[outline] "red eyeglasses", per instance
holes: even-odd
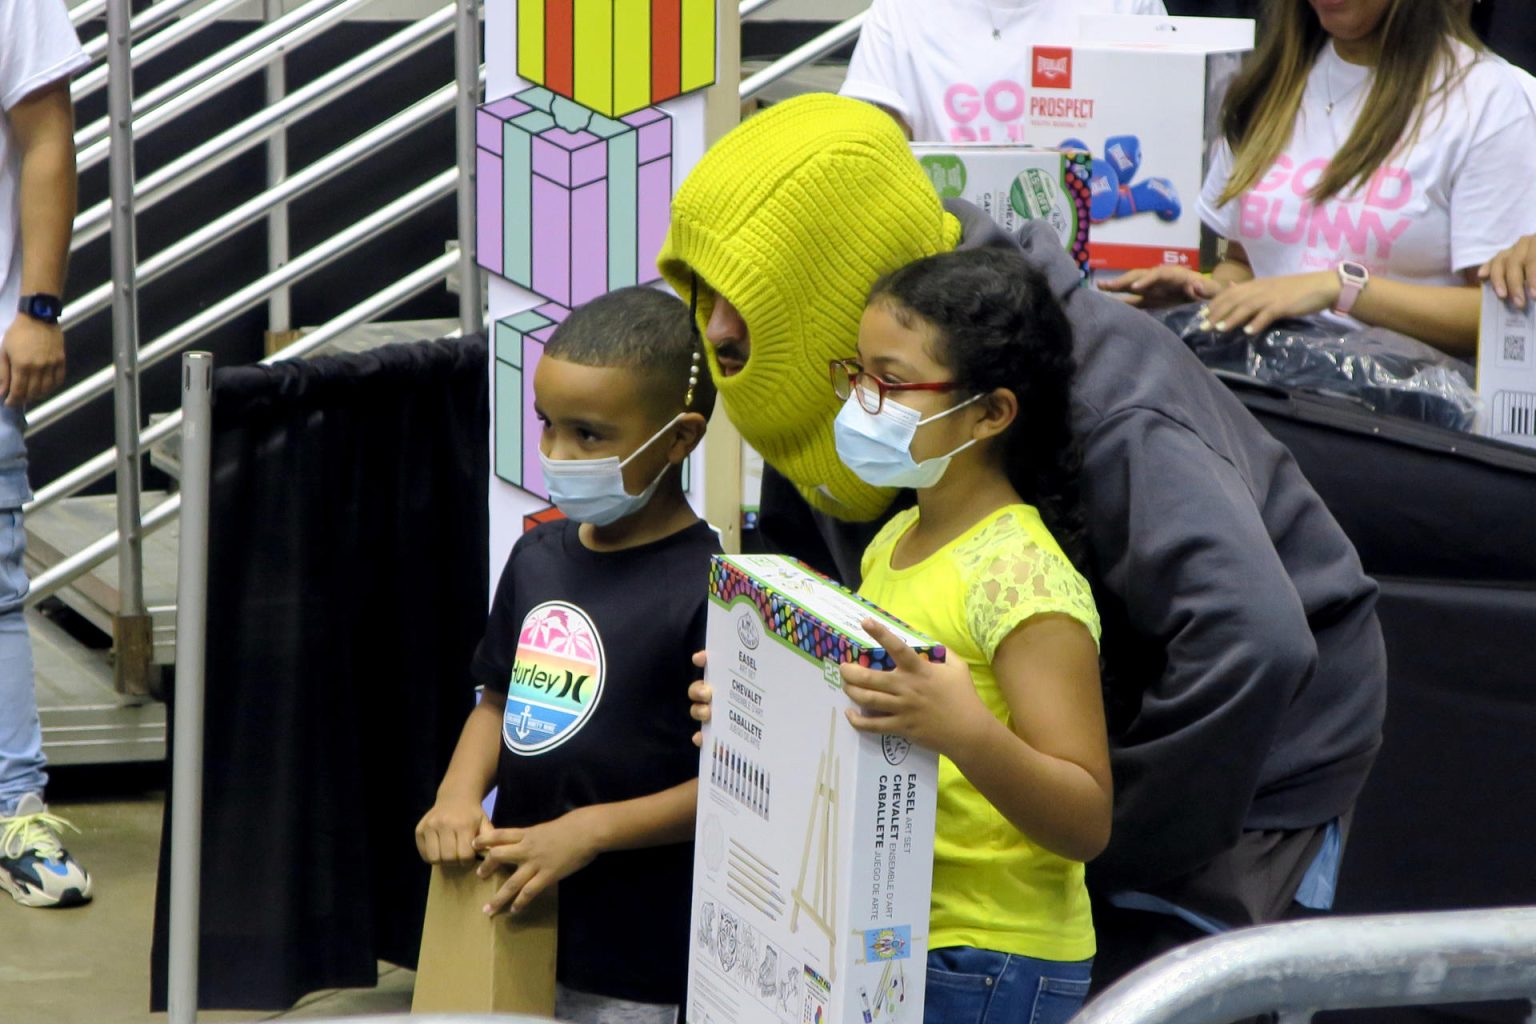
[[[864,370],[856,359],[829,360],[829,374],[834,394],[841,400],[845,401],[853,394],[858,395],[859,405],[869,414],[878,414],[883,407],[887,392],[910,391],[947,392],[960,389],[964,386],[958,382],[889,383]]]

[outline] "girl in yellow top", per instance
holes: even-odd
[[[944,665],[929,665],[872,620],[864,627],[896,657],[890,673],[844,665],[845,690],[860,710],[848,714],[860,731],[904,736],[941,754],[925,1022],[1065,1022],[1080,1006],[1088,988],[1094,937],[1082,865],[1105,847],[1111,823],[1111,778],[1098,669],[1099,621],[1088,585],[1072,564],[1082,529],[1068,399],[1073,371],[1070,326],[1043,278],[1011,250],[978,248],[920,259],[876,284],[861,321],[857,359],[832,363],[832,384],[845,403],[834,425],[839,457],[872,485],[915,488],[917,505],[890,520],[864,553],[861,594],[943,643],[953,655]]]

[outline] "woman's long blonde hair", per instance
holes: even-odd
[[[1458,0],[1390,0],[1377,32],[1379,47],[1372,85],[1354,127],[1307,198],[1320,204],[1350,187],[1366,182],[1402,144],[1414,138],[1435,94],[1454,85],[1465,70],[1457,68],[1454,44],[1457,40],[1479,51],[1483,48],[1470,29],[1466,5]],[[1233,169],[1218,203],[1225,204],[1245,193],[1263,177],[1291,140],[1310,70],[1329,38],[1307,0],[1265,0],[1257,47],[1229,88],[1222,108],[1221,127],[1233,154]]]

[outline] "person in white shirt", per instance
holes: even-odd
[[[930,142],[1020,142],[1024,111],[1021,79],[1028,67],[1030,46],[1040,43],[1070,43],[1078,40],[1078,17],[1087,14],[1166,14],[1163,0],[946,0],[872,0],[841,94],[877,104],[895,117],[911,140]]]
[[[1206,323],[1218,330],[1261,331],[1279,317],[1319,314],[1397,330],[1461,356],[1475,352],[1479,309],[1477,269],[1518,237],[1536,228],[1536,114],[1513,68],[1481,47],[1469,29],[1466,6],[1456,0],[1281,0],[1256,50],[1227,94],[1222,113],[1223,139],[1216,144],[1199,207],[1204,223],[1228,241],[1226,256],[1208,277],[1177,266],[1133,271],[1101,286],[1149,305],[1206,299]]]
[[[0,0],[0,331],[0,600],[0,887],[25,907],[55,907],[79,904],[91,899],[92,879],[62,846],[58,833],[69,824],[48,812],[42,798],[46,778],[30,642],[22,609],[29,585],[22,559],[25,543],[21,506],[30,499],[24,438],[26,405],[44,398],[63,381],[65,366],[64,338],[58,319],[76,204],[76,168],[69,78],[89,62],[78,41],[62,0]]]

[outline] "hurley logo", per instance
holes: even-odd
[[[1070,89],[1072,85],[1072,48],[1036,46],[1032,50],[1033,54],[1032,69],[1032,83],[1035,88],[1046,89]]]

